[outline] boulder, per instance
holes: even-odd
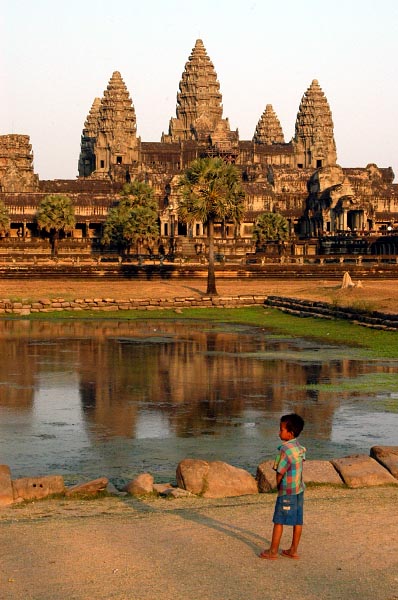
[[[396,483],[396,479],[382,466],[374,459],[366,455],[354,455],[352,456],[335,459],[331,461],[348,487],[353,488],[382,485]]]
[[[373,446],[370,451],[370,456],[376,460],[381,464],[398,480],[398,446]]]
[[[106,490],[109,482],[108,478],[103,477],[76,485],[71,487],[66,490],[66,496],[81,495],[95,495]]]
[[[138,496],[146,495],[154,492],[154,488],[153,490],[154,479],[152,475],[148,473],[144,473],[139,475],[133,480],[127,484],[123,489],[131,495]]]
[[[333,465],[330,461],[316,460],[308,460],[303,463],[303,477],[304,483],[315,483],[324,484],[343,485],[343,482],[341,478]]]
[[[258,491],[261,493],[265,493],[270,492],[276,490],[276,473],[273,468],[274,460],[266,460],[258,465],[256,475],[256,479],[258,487]]]
[[[153,484],[153,491],[159,494],[160,495],[166,495],[168,494],[170,490],[174,489],[171,483],[165,483],[161,484]]]
[[[44,477],[26,478],[22,478],[14,480],[12,482],[14,501],[19,502],[25,500],[41,499],[56,494],[64,494],[65,490],[64,480],[62,476],[42,476]]]
[[[0,465],[0,506],[6,506],[12,504],[14,501],[13,489],[12,485],[10,468],[6,465]]]
[[[207,461],[191,459],[185,459],[178,464],[177,471],[177,480],[178,486],[194,494],[199,494],[206,498],[219,498],[254,494],[258,493],[257,483],[255,479],[251,474],[244,470],[220,461],[207,462]]]
[[[178,464],[176,472],[176,478],[178,487],[189,491],[194,494],[201,494],[203,491],[203,483],[209,471],[209,463],[206,461],[198,459],[184,459]]]

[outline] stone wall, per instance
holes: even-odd
[[[267,305],[278,308],[284,312],[301,317],[312,317],[328,319],[342,319],[349,320],[355,323],[372,328],[390,331],[394,331],[398,330],[398,314],[393,314],[383,313],[376,311],[371,312],[350,307],[343,307],[319,301],[313,301],[301,299],[275,296],[268,296],[266,300]]]
[[[264,305],[266,295],[241,295],[239,296],[219,296],[215,297],[205,296],[199,298],[191,297],[177,297],[165,299],[157,299],[147,298],[125,301],[109,298],[79,298],[72,301],[68,301],[62,298],[45,299],[35,302],[17,302],[6,299],[0,300],[0,314],[7,315],[27,315],[35,313],[45,313],[67,311],[108,311],[131,310],[152,310],[171,309],[180,310],[184,308],[204,308],[209,307],[228,308],[258,305]]]

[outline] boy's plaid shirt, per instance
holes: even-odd
[[[277,491],[279,496],[288,495],[296,495],[304,491],[305,487],[302,476],[303,461],[305,460],[306,448],[300,445],[295,437],[278,447],[279,453],[275,460],[273,468],[280,474],[284,476]]]

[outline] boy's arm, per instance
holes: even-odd
[[[276,473],[276,484],[278,489],[279,487],[281,482],[283,478],[283,475],[277,472]]]

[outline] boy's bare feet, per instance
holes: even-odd
[[[259,557],[263,559],[274,560],[278,559],[278,553],[271,552],[271,550],[270,549],[266,549],[259,554]]]
[[[289,550],[282,550],[282,556],[287,557],[293,559],[298,559],[300,558],[299,555],[292,551],[293,550],[287,549]]]

